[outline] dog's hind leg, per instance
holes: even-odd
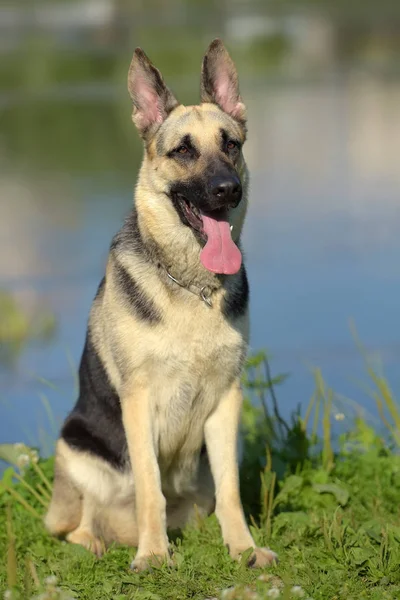
[[[66,536],[66,540],[71,543],[80,545],[89,550],[99,557],[105,552],[105,544],[100,538],[96,536],[94,531],[95,527],[95,522],[97,507],[95,500],[90,495],[85,493],[83,500],[81,520],[77,528],[71,532]]]
[[[66,536],[66,540],[72,543],[79,544],[92,551],[99,556],[104,552],[104,545],[93,533],[93,526],[95,511],[95,502],[88,494],[83,494],[68,472],[66,465],[68,459],[65,455],[65,446],[60,440],[57,446],[55,466],[55,474],[52,497],[49,509],[44,520],[45,525],[49,532],[56,536]]]
[[[133,547],[137,547],[138,543],[138,529],[135,514],[134,498],[132,501],[124,503],[106,506],[101,508],[96,517],[95,522],[96,524],[95,529],[96,533],[99,532],[107,545],[114,543],[121,545],[125,545]]]
[[[79,524],[81,520],[82,508],[82,496],[78,489],[70,477],[65,468],[63,462],[63,457],[57,452],[55,464],[55,475],[51,502],[47,513],[44,520],[45,525],[49,532],[56,536],[62,536],[74,530]]]

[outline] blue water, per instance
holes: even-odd
[[[306,405],[314,388],[310,367],[319,365],[327,381],[337,393],[349,397],[373,413],[373,403],[359,383],[367,381],[359,353],[349,331],[349,318],[354,318],[359,335],[367,347],[380,358],[394,391],[400,388],[399,362],[400,354],[399,318],[400,294],[400,173],[398,158],[400,154],[400,86],[373,79],[354,79],[332,84],[281,86],[243,89],[250,116],[246,154],[251,174],[251,202],[243,240],[251,288],[251,344],[253,349],[268,348],[273,373],[289,372],[290,378],[276,390],[282,413],[287,416],[299,404]],[[130,208],[136,168],[120,167],[111,159],[109,170],[85,172],[85,163],[79,174],[53,169],[29,170],[13,161],[12,152],[5,148],[6,160],[0,172],[1,221],[0,226],[0,287],[14,292],[25,308],[45,306],[54,311],[59,325],[53,341],[28,344],[13,367],[0,368],[0,442],[24,441],[41,445],[48,452],[56,432],[47,417],[40,394],[47,396],[58,425],[76,397],[75,376],[82,348],[89,307],[104,268],[109,242]],[[39,380],[40,376],[50,382],[52,387]],[[337,410],[343,410],[337,398]]]

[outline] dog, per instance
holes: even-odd
[[[273,550],[257,547],[247,526],[240,499],[237,448],[242,399],[240,379],[248,343],[248,282],[240,248],[240,237],[247,209],[248,173],[242,151],[246,136],[246,109],[240,97],[236,69],[221,39],[212,41],[202,61],[200,105],[186,107],[178,102],[142,49],[136,48],[128,73],[128,88],[133,104],[132,118],[144,143],[144,156],[137,182],[133,210],[111,243],[105,274],[92,304],[79,372],[80,392],[75,406],[64,422],[56,448],[54,488],[45,524],[50,533],[83,546],[100,556],[109,544],[115,543],[138,547],[131,568],[140,572],[161,561],[171,562],[166,528],[181,528],[199,514],[207,515],[215,511],[221,527],[223,540],[234,560],[240,560],[244,551],[252,548],[248,566],[263,567],[277,559]]]

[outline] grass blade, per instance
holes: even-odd
[[[15,545],[15,538],[12,525],[12,515],[11,506],[8,502],[6,509],[7,541],[8,539],[7,556],[7,580],[8,588],[11,589],[17,584],[17,561]]]

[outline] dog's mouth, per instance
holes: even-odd
[[[242,260],[241,252],[232,239],[231,234],[231,228],[228,217],[228,212],[225,208],[211,211],[202,211],[193,205],[184,195],[177,193],[175,196],[179,204],[186,221],[200,236],[205,243],[200,255],[201,262],[206,269],[214,273],[223,274],[234,274],[238,272],[241,266]]]
[[[202,215],[199,209],[192,204],[186,197],[177,192],[176,197],[180,205],[182,211],[189,225],[198,232],[199,232],[202,238],[205,242],[207,238],[204,231]]]

